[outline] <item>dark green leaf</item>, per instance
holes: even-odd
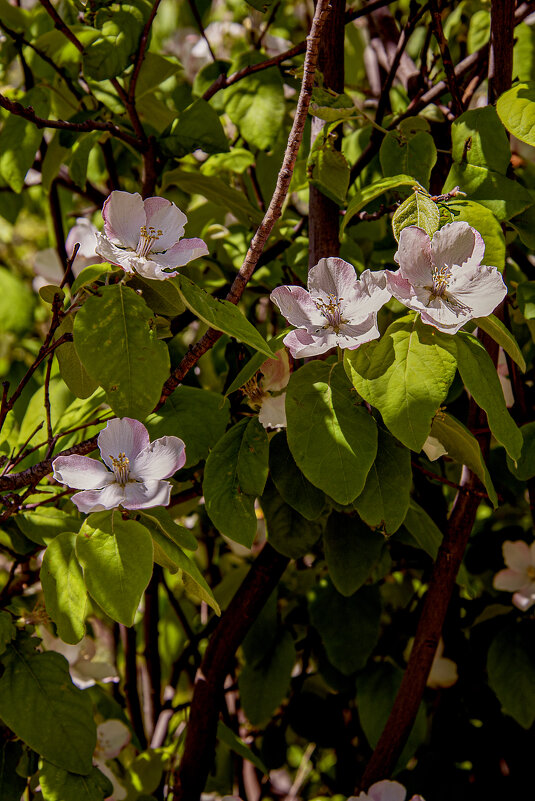
[[[474,164],[454,162],[451,168],[443,188],[444,193],[449,192],[458,186],[474,201],[478,202],[489,209],[500,222],[516,216],[533,203],[533,198],[530,192],[517,182],[495,171]]]
[[[520,310],[526,319],[535,319],[535,281],[526,281],[519,284],[517,288],[517,299]]]
[[[180,158],[198,149],[210,154],[225,152],[229,151],[229,144],[217,113],[211,105],[199,97],[180,114],[172,126],[169,134],[162,138],[160,142],[164,150],[168,155]]]
[[[396,190],[402,187],[418,188],[416,180],[408,175],[399,174],[392,177],[383,178],[360,190],[354,195],[349,202],[340,230],[341,237],[347,225],[354,215],[363,209],[373,200],[379,197],[386,192]]]
[[[44,801],[101,801],[113,794],[113,786],[110,781],[97,767],[93,767],[91,773],[87,776],[82,776],[70,773],[42,759],[39,769],[39,781]]]
[[[27,785],[26,779],[18,775],[16,769],[18,763],[21,756],[22,746],[20,742],[5,741],[0,748],[0,798],[4,801],[20,801],[22,795]],[[0,2],[0,10],[2,5]]]
[[[516,83],[512,88],[502,94],[497,102],[496,109],[499,117],[509,132],[522,141],[530,145],[535,145],[535,81]]]
[[[440,214],[437,204],[427,195],[421,192],[415,192],[400,205],[394,214],[392,220],[392,224],[394,235],[398,242],[401,231],[407,226],[412,225],[420,227],[432,238],[434,234],[439,228]]]
[[[298,468],[289,449],[285,433],[280,433],[270,440],[269,465],[272,479],[283,500],[304,517],[308,520],[314,520],[319,517],[325,505],[325,494],[312,484],[308,480]]]
[[[268,474],[269,445],[266,430],[259,422],[257,417],[252,417],[245,430],[238,457],[238,481],[244,493],[258,497],[263,493]]]
[[[358,517],[334,512],[330,516],[323,537],[325,556],[329,570],[330,577],[338,592],[345,596],[351,596],[363,585],[368,578],[374,566],[378,561],[385,544],[384,536],[379,532],[370,530]]]
[[[482,108],[473,109],[464,113],[453,123],[451,131],[452,137],[452,157],[455,162],[466,163],[488,169],[505,175],[511,158],[511,152],[508,137],[494,106],[490,105]]]
[[[259,770],[266,775],[269,773],[261,759],[255,754],[251,750],[233,731],[220,720],[217,726],[217,739],[224,743],[242,758],[250,762]]]
[[[489,683],[507,713],[513,716],[516,721],[526,729],[530,728],[535,720],[535,648],[530,627],[522,623],[515,623],[500,631],[491,644],[488,655],[487,666]]]
[[[16,193],[20,193],[23,188],[26,174],[33,164],[36,153],[43,137],[43,130],[37,127],[31,122],[14,114],[10,114],[4,123],[0,136],[0,176]],[[40,88],[32,88],[19,100],[25,108],[31,106],[37,115],[47,117],[50,106],[50,94]]]
[[[40,574],[47,612],[56,624],[59,636],[64,642],[74,644],[79,642],[85,634],[85,619],[87,604],[87,595],[81,566],[76,558],[75,547],[76,535],[72,532],[66,532],[57,536],[49,545],[45,552]]]
[[[321,527],[320,523],[307,520],[303,517],[293,508],[284,502],[272,483],[268,482],[266,489],[261,499],[261,504],[266,520],[268,540],[273,547],[280,553],[290,558],[297,559],[309,553],[321,535]]]
[[[520,456],[517,461],[516,466],[510,457],[507,458],[508,467],[515,477],[522,481],[527,481],[535,476],[535,422],[530,422],[520,428],[523,438],[523,443]]]
[[[28,512],[22,512],[17,515],[15,519],[18,526],[25,535],[34,542],[39,545],[46,545],[58,535],[64,532],[74,532],[78,531],[81,522],[79,517],[54,507],[49,507],[43,506]]]
[[[98,382],[92,379],[87,372],[79,358],[74,345],[72,342],[65,342],[54,351],[58,361],[61,376],[70,390],[76,397],[84,399],[92,395],[98,386]],[[66,315],[56,331],[55,338],[57,340],[66,333],[73,333],[74,324],[73,315]]]
[[[193,551],[197,550],[197,541],[194,534],[188,529],[183,526],[177,524],[172,518],[169,512],[163,507],[155,507],[139,511],[142,523],[150,528],[156,529],[166,536],[171,541],[181,548]]]
[[[252,223],[257,224],[261,222],[263,215],[258,209],[251,205],[244,194],[234,189],[221,179],[206,176],[196,172],[190,172],[178,168],[165,174],[161,191],[163,195],[169,186],[175,185],[188,194],[200,194],[210,201],[230,212],[240,220],[248,225]]]
[[[238,681],[241,700],[246,717],[253,726],[265,724],[272,718],[273,713],[283,700],[289,690],[291,675],[295,662],[296,656],[293,638],[289,632],[284,632],[267,657],[255,666],[245,665],[240,674]]]
[[[13,622],[13,618],[9,612],[4,611],[0,611],[0,655],[4,653],[6,647],[16,636],[16,630]]]
[[[379,155],[384,177],[401,174],[413,176],[415,180],[424,187],[428,188],[431,171],[437,159],[437,153],[433,137],[425,130],[420,130],[408,132],[396,131],[391,131],[383,138]]]

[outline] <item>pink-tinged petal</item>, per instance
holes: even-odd
[[[524,540],[513,541],[508,540],[503,543],[502,550],[504,560],[506,565],[513,570],[525,573],[528,567],[532,564],[531,559],[531,553],[530,548]]]
[[[157,506],[167,506],[169,503],[172,486],[170,482],[157,480],[149,480],[142,483],[136,482],[128,483],[125,487],[125,498],[121,505],[126,509],[136,509],[147,508]]]
[[[414,302],[411,307],[416,310],[420,311],[422,322],[433,326],[444,333],[453,334],[457,333],[473,316],[471,310],[467,310],[457,307],[453,307],[438,297],[429,301],[424,309],[421,308],[421,304],[418,300]]]
[[[149,435],[144,425],[135,419],[124,417],[126,418],[115,418],[107,422],[106,428],[101,431],[98,437],[98,444],[102,458],[109,467],[113,469],[113,458],[117,458],[120,453],[124,453],[131,465],[141,451],[149,445]]]
[[[287,351],[283,349],[276,352],[274,358],[266,360],[260,367],[260,372],[264,375],[260,382],[261,388],[265,391],[280,391],[287,386],[291,373],[289,359]]]
[[[175,436],[164,436],[147,445],[132,461],[130,467],[131,477],[143,482],[154,479],[159,480],[170,477],[186,463],[185,445],[183,441]]]
[[[35,254],[34,265],[34,271],[37,276],[41,276],[46,281],[40,285],[42,286],[49,284],[59,285],[63,277],[64,271],[60,261],[56,250],[52,248],[47,248]]]
[[[440,656],[437,650],[427,682],[427,686],[433,688],[448,688],[454,685],[458,679],[457,665],[453,660],[446,658]]]
[[[209,251],[207,245],[202,239],[195,238],[184,239],[172,245],[165,253],[151,254],[151,259],[164,268],[177,268],[186,264],[198,258],[208,255]]]
[[[396,271],[385,271],[386,285],[392,296],[399,300],[402,304],[409,305],[415,296],[415,292],[411,283],[405,278],[403,276],[400,269]]]
[[[122,750],[127,746],[131,739],[131,733],[128,727],[121,721],[117,719],[109,719],[97,726],[97,745],[95,751],[95,758],[104,761],[117,757]]]
[[[422,447],[422,449],[430,461],[434,461],[447,453],[446,449],[440,441],[436,438],[432,436],[428,436]]]
[[[320,259],[317,265],[310,269],[308,277],[308,290],[313,297],[318,297],[325,298],[330,295],[336,298],[342,298],[346,299],[354,290],[357,279],[357,275],[353,266],[342,259],[334,257]]]
[[[104,489],[94,490],[88,490],[77,493],[71,497],[72,502],[76,505],[79,511],[83,513],[88,513],[107,510],[115,508],[123,503],[125,496],[124,489],[117,483],[107,485]]]
[[[527,578],[525,570],[521,572],[510,569],[505,569],[500,571],[494,576],[493,583],[494,588],[500,590],[511,592],[514,592],[521,589],[525,586]]]
[[[405,278],[412,284],[424,286],[432,284],[432,270],[433,264],[431,252],[431,242],[427,233],[421,228],[414,226],[407,226],[401,232],[398,245],[398,249],[394,256],[394,260],[400,265],[399,275]]]
[[[445,225],[434,234],[431,247],[434,262],[437,267],[446,266],[462,265],[469,261],[479,263],[484,253],[484,243],[479,233],[466,222],[453,222]]]
[[[531,607],[535,602],[535,593],[532,589],[531,591],[521,591],[514,594],[512,598],[512,601],[515,606],[522,611],[525,611]]]
[[[382,780],[372,785],[368,790],[368,795],[371,801],[405,801],[406,795],[406,789],[400,784],[398,782],[386,780]]]
[[[140,230],[146,223],[145,209],[140,193],[133,194],[115,189],[105,201],[102,211],[104,222],[104,232],[112,244],[136,250],[140,236]]]
[[[478,265],[474,267],[465,265],[452,271],[452,276],[448,284],[447,294],[470,308],[472,317],[481,317],[489,315],[507,295],[507,288],[500,273],[495,266]]]
[[[178,274],[177,271],[172,271],[164,272],[162,265],[158,263],[159,259],[163,254],[150,254],[150,258],[141,257],[136,254],[130,253],[127,261],[132,271],[141,276],[153,280],[165,280]]]
[[[85,489],[90,490],[102,488],[114,481],[114,477],[101,462],[85,456],[73,455],[71,456],[58,456],[52,463],[54,479],[59,482],[75,489]]]
[[[372,271],[366,268],[361,275],[357,283],[357,294],[361,297],[368,297],[371,311],[377,311],[390,299],[391,295],[387,282],[387,271],[384,270]]]
[[[291,325],[311,329],[315,329],[322,326],[326,323],[326,319],[318,309],[310,294],[304,288],[296,286],[280,286],[271,292],[270,298],[278,307],[283,315]]]
[[[76,223],[70,230],[65,241],[65,247],[68,257],[72,254],[76,242],[80,245],[75,262],[79,257],[82,259],[96,259],[96,253],[95,249],[97,242],[96,237],[98,230],[90,221],[85,218],[77,218]]]
[[[79,687],[82,682],[87,686],[93,686],[96,681],[104,682],[117,681],[118,679],[117,669],[111,664],[103,662],[94,661],[87,659],[80,659],[72,669],[71,675]]]
[[[268,396],[263,400],[259,415],[259,422],[266,428],[284,428],[287,424],[285,406],[286,393],[276,396]]]
[[[337,343],[340,348],[344,348],[355,349],[364,343],[380,337],[380,333],[377,324],[377,316],[375,312],[370,314],[359,324],[343,324],[340,329],[337,339]]]
[[[168,250],[173,245],[182,237],[187,219],[186,215],[173,203],[163,198],[153,197],[144,201],[147,228],[152,227],[163,232],[158,239],[151,245],[151,252],[160,252]]]
[[[118,247],[110,242],[108,238],[103,234],[99,233],[97,236],[96,252],[101,256],[103,260],[120,267],[128,273],[133,273],[134,269],[131,263],[132,258],[136,254],[131,250],[126,250]]]
[[[322,336],[310,334],[302,329],[297,329],[287,334],[283,341],[286,346],[294,358],[301,358],[318,355],[338,346],[338,336],[332,331],[326,331]]]

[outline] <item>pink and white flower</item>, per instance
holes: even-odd
[[[361,792],[358,796],[349,798],[348,801],[405,801],[407,791],[401,784],[395,781],[386,780],[382,780],[370,786],[367,793]],[[421,796],[417,795],[412,797],[411,801],[424,801]]]
[[[150,443],[148,431],[139,421],[126,417],[111,419],[98,436],[98,445],[104,464],[87,456],[58,456],[52,464],[56,481],[84,491],[72,495],[72,500],[81,512],[88,513],[111,509],[120,506],[126,509],[140,509],[169,504],[171,488],[170,482],[163,480],[170,477],[186,463],[185,443],[175,436],[165,436]]]
[[[377,312],[392,295],[386,287],[385,272],[365,270],[358,280],[353,266],[338,257],[322,258],[308,273],[308,291],[298,286],[282,286],[275,289],[270,296],[288,322],[297,327],[282,340],[294,358],[315,356],[325,352],[336,346],[342,348],[355,349],[363,343],[379,337],[380,333],[377,327]]]
[[[288,354],[284,348],[275,353],[274,357],[265,361],[257,371],[263,375],[259,381],[256,376],[246,383],[242,390],[247,396],[249,405],[254,409],[259,411],[259,422],[266,428],[283,428],[287,426],[285,407],[286,394],[283,390],[287,387],[291,372]]]
[[[416,226],[408,226],[401,231],[398,249],[393,259],[400,265],[396,272],[386,271],[387,285],[393,296],[406,306],[420,313],[422,321],[446,333],[455,334],[465,323],[474,318],[488,316],[507,294],[507,289],[497,268],[481,264],[486,246],[479,232],[465,222],[454,222],[445,225],[430,238],[424,230]]]
[[[526,612],[535,602],[535,542],[530,546],[525,542],[521,540],[515,542],[505,541],[503,545],[503,554],[507,569],[501,570],[494,576],[493,585],[496,589],[513,592],[512,603],[521,610]]]
[[[131,732],[123,722],[117,719],[109,719],[97,726],[97,743],[93,756],[93,763],[110,781],[113,787],[112,795],[107,797],[104,801],[122,801],[128,794],[127,789],[121,784],[113,771],[106,763],[111,760],[116,758],[129,743],[131,739]]]
[[[113,682],[118,681],[117,668],[110,663],[98,658],[97,647],[93,639],[87,636],[76,644],[66,644],[59,638],[52,635],[45,626],[41,626],[38,632],[47,651],[55,651],[65,657],[69,664],[69,670],[73,683],[81,689],[85,689],[92,686],[97,682]]]
[[[182,239],[187,217],[173,202],[160,197],[151,197],[143,200],[140,194],[116,190],[109,195],[103,206],[104,232],[98,235],[97,252],[106,260],[120,267],[128,273],[136,273],[148,279],[164,280],[178,274],[178,268],[197,258],[208,254],[208,248],[202,239]]]
[[[76,223],[70,230],[65,242],[66,257],[71,257],[76,243],[80,245],[72,266],[72,272],[75,278],[87,266],[98,263],[102,260],[96,253],[97,238],[98,230],[87,218],[77,218]],[[63,277],[64,268],[60,261],[57,251],[51,247],[37,253],[35,257],[34,266],[35,277],[33,281],[33,287],[35,291],[48,284],[59,285]]]

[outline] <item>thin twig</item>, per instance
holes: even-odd
[[[48,448],[47,449],[46,458],[50,457],[53,451],[54,447],[50,401],[50,381],[53,358],[53,354],[52,352],[48,358],[45,374],[44,385],[44,403],[46,423],[47,437]]]
[[[435,38],[438,44],[440,50],[442,61],[446,75],[446,81],[452,98],[454,116],[460,115],[464,109],[461,95],[453,63],[446,38],[443,31],[441,14],[439,10],[437,0],[429,0],[432,22]]]
[[[138,47],[134,64],[134,68],[130,79],[128,91],[128,99],[134,103],[136,87],[148,42],[149,34],[161,0],[155,0],[151,12],[143,29]]]
[[[137,679],[137,636],[135,627],[126,627],[120,623],[120,634],[125,657],[125,672],[124,693],[126,700],[130,718],[134,731],[140,743],[142,749],[147,748],[147,741],[144,729]]]
[[[201,16],[197,7],[196,0],[188,0],[188,4],[191,12],[195,20],[200,33],[206,44],[208,48],[212,61],[216,62],[216,57],[213,51],[210,43],[207,37],[202,21]]]
[[[54,25],[56,29],[62,32],[77,49],[80,53],[84,53],[84,47],[73,32],[67,26],[49,0],[40,0],[40,3],[47,12],[54,22]]]
[[[145,640],[144,655],[149,680],[150,690],[146,699],[149,712],[146,728],[150,740],[161,711],[161,663],[159,649],[159,634],[158,630],[159,620],[159,585],[163,574],[159,566],[155,565],[152,577],[145,592],[145,612],[143,618],[144,640]]]

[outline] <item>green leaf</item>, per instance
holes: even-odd
[[[21,512],[16,516],[15,521],[22,532],[31,540],[39,545],[46,545],[58,535],[64,532],[77,532],[80,526],[80,519],[76,515],[70,514],[58,508],[42,506],[27,512]]]
[[[465,221],[480,233],[485,243],[485,251],[483,261],[485,265],[495,266],[502,272],[505,266],[505,238],[500,224],[492,212],[480,203],[470,200],[462,200],[454,198],[447,204],[449,209],[453,212],[455,221]]]
[[[509,132],[522,141],[530,145],[535,145],[535,81],[516,83],[512,88],[502,94],[498,99],[496,106],[497,113],[502,122]]]
[[[444,193],[449,192],[458,186],[474,201],[478,202],[489,209],[500,222],[507,220],[519,214],[529,206],[533,204],[533,195],[520,184],[495,171],[474,164],[453,162],[443,188]]]
[[[101,288],[98,295],[89,297],[76,316],[74,327],[74,344],[77,353],[88,374],[106,391],[107,401],[117,416],[126,416],[142,419],[150,412],[159,400],[162,386],[169,373],[169,357],[167,347],[157,339],[156,328],[152,314],[142,299],[131,289],[121,283]]]
[[[160,143],[167,154],[176,158],[181,158],[188,154],[200,149],[209,154],[225,152],[229,151],[229,144],[217,113],[211,105],[199,97],[194,102],[181,112],[171,127],[170,133],[161,139]]]
[[[402,523],[409,505],[412,476],[410,453],[400,442],[383,429],[379,427],[377,456],[368,474],[363,491],[355,500],[353,504],[362,519],[372,528],[383,527],[386,534],[393,534]]]
[[[129,65],[133,54],[138,46],[146,18],[150,12],[150,6],[142,0],[131,0],[122,4],[119,8],[112,9],[100,8],[96,15],[94,24],[97,31],[92,30],[86,25],[80,28],[84,35],[77,34],[85,47],[82,55],[83,63],[83,70],[85,75],[98,81],[114,78],[121,74]]]
[[[401,174],[386,178],[381,179],[368,186],[360,190],[351,198],[341,225],[340,232],[341,237],[350,219],[367,206],[371,201],[379,197],[386,192],[396,190],[402,187],[420,188],[416,180],[410,176]]]
[[[296,660],[296,654],[293,639],[290,633],[285,631],[275,644],[268,656],[258,664],[253,666],[246,664],[241,671],[238,681],[241,701],[245,714],[251,725],[260,726],[270,721],[274,712],[286,696],[290,687],[291,674]]]
[[[452,157],[454,162],[466,163],[492,170],[503,175],[507,172],[511,157],[511,151],[508,137],[494,106],[490,105],[485,107],[473,109],[466,112],[453,122],[451,131],[452,139]]]
[[[43,129],[38,128],[31,122],[14,114],[9,114],[3,125],[0,135],[0,176],[14,192],[20,193],[24,186],[25,177],[29,169],[31,168],[43,137]],[[50,94],[38,87],[29,89],[18,101],[25,107],[31,106],[38,116],[48,117],[50,106]]]
[[[139,511],[142,523],[150,528],[155,529],[159,531],[175,544],[181,548],[193,551],[197,550],[197,541],[194,534],[188,529],[183,526],[177,524],[172,518],[169,512],[163,507],[155,507]]]
[[[525,729],[530,729],[535,719],[535,649],[530,629],[524,622],[516,622],[499,632],[492,642],[488,653],[487,666],[489,683],[505,710],[509,714]]]
[[[70,177],[77,186],[84,190],[86,186],[88,163],[90,152],[97,143],[102,135],[101,131],[94,131],[82,135],[78,137],[71,150],[71,158],[69,168]]]
[[[267,150],[275,144],[284,121],[285,105],[283,85],[280,73],[277,68],[270,68],[261,72],[252,74],[225,90],[225,110],[232,121],[238,128],[242,137],[252,146],[261,150]],[[265,54],[253,50],[241,54],[231,66],[230,70],[231,74],[244,68],[265,61]]]
[[[523,22],[515,26],[515,43],[513,53],[513,76],[517,76],[521,82],[528,82],[535,79],[535,31],[532,26]]]
[[[309,114],[330,123],[342,121],[357,117],[357,111],[353,102],[347,94],[343,93],[339,93],[319,87],[314,87],[312,94],[309,110]]]
[[[61,376],[67,386],[76,397],[84,399],[92,395],[98,386],[98,382],[93,380],[89,375],[79,358],[74,345],[72,342],[65,342],[54,351],[58,361]],[[73,333],[74,324],[73,315],[66,315],[55,333],[55,339],[57,340],[66,333]]]
[[[286,403],[288,444],[297,465],[310,482],[341,504],[351,503],[362,491],[368,473],[376,454],[377,444],[377,428],[374,420],[363,407],[359,405],[340,364],[333,365],[315,360],[307,364],[291,375],[287,390]]]
[[[416,192],[404,201],[395,212],[392,219],[392,225],[395,238],[398,242],[401,231],[407,226],[412,225],[420,227],[432,238],[434,234],[439,228],[440,214],[437,204],[427,195],[420,192]]]
[[[263,13],[266,13],[274,3],[276,0],[246,0],[248,4],[257,10]]]
[[[7,645],[16,637],[17,631],[14,625],[12,615],[6,611],[0,611],[0,655],[4,653]]]
[[[444,412],[439,412],[433,421],[431,429],[431,436],[435,437],[446,448],[448,456],[461,464],[465,465],[476,474],[485,487],[495,509],[498,505],[498,500],[496,492],[484,461],[478,441],[463,424],[454,417]]]
[[[52,304],[54,300],[56,295],[59,295],[60,300],[63,301],[65,297],[65,293],[59,286],[50,284],[44,286],[39,289],[39,295],[44,302],[47,303]]]
[[[374,566],[378,561],[385,544],[385,540],[381,533],[371,530],[358,517],[332,512],[329,518],[323,537],[324,549],[330,577],[336,589],[344,596],[351,596],[363,585],[370,575]]]
[[[438,554],[438,550],[442,541],[443,537],[442,533],[436,524],[423,508],[415,502],[411,500],[403,525],[415,541],[417,545],[435,560]]]
[[[43,795],[43,801],[101,801],[113,794],[113,786],[109,779],[96,767],[92,768],[91,773],[87,776],[81,776],[68,772],[42,759],[39,765],[39,781]]]
[[[191,467],[207,457],[210,451],[224,434],[229,421],[230,403],[219,394],[208,390],[181,385],[168,397],[164,406],[146,419],[146,426],[152,439],[170,435],[180,437],[186,444],[186,468]]]
[[[148,531],[144,526],[133,520],[123,520],[118,512],[114,511],[89,515],[76,538],[76,555],[83,569],[85,584],[90,595],[112,619],[127,626],[131,626],[144,591],[148,584],[152,574],[153,551],[152,540]]]
[[[467,41],[467,49],[469,54],[474,53],[488,43],[490,37],[491,21],[491,16],[489,10],[485,9],[479,9],[470,16],[470,20]]]
[[[261,504],[266,522],[268,541],[278,552],[290,558],[297,559],[311,552],[315,544],[321,535],[321,526],[319,522],[311,521],[303,517],[291,506],[284,502],[272,483],[269,481],[261,500]]]
[[[67,660],[56,652],[37,653],[29,642],[9,645],[3,660],[5,669],[0,681],[0,715],[4,723],[33,750],[58,767],[76,774],[88,775],[92,769],[92,758],[96,743],[96,728],[93,718],[92,704],[88,694],[75,687],[70,678]]]
[[[261,759],[255,754],[252,751],[233,731],[220,720],[217,725],[217,739],[225,744],[242,758],[250,762],[259,770],[267,776],[268,771]]]
[[[0,748],[0,798],[4,801],[20,801],[27,784],[26,779],[18,775],[16,771],[17,766],[21,757],[22,750],[22,746],[21,742],[5,741]],[[2,3],[0,1],[0,11],[2,7]]]
[[[473,322],[476,326],[484,331],[498,343],[503,349],[520,368],[524,373],[526,370],[526,364],[523,355],[517,342],[510,331],[506,327],[495,315],[491,314],[483,318],[474,318]]]
[[[190,172],[178,168],[164,174],[161,191],[163,195],[169,187],[175,185],[188,194],[200,194],[210,201],[230,212],[239,220],[248,225],[252,223],[258,225],[262,220],[263,214],[249,202],[244,194],[232,188],[224,181],[220,179],[203,175],[198,172]]]
[[[407,127],[402,131],[390,131],[382,140],[379,155],[382,170],[385,177],[397,175],[401,173],[413,176],[416,181],[424,187],[428,188],[431,171],[437,159],[437,153],[433,138],[427,131],[423,130],[407,133]]]
[[[529,422],[520,428],[523,438],[522,450],[520,456],[515,464],[510,457],[507,457],[507,462],[509,469],[513,474],[517,478],[521,481],[528,481],[535,476],[535,422]]]
[[[35,301],[28,287],[17,277],[4,268],[0,266],[0,333],[10,332],[20,336],[26,333],[32,327]]]
[[[344,205],[349,184],[350,174],[350,167],[344,155],[334,148],[334,142],[337,137],[336,131],[337,123],[331,123],[322,129],[313,142],[307,162],[307,176],[310,183],[339,205]]]
[[[115,265],[111,265],[106,263],[89,265],[81,271],[73,283],[71,289],[71,296],[73,297],[78,291],[84,287],[95,283],[101,278],[109,273],[117,271],[119,269]]]
[[[204,322],[211,327],[236,338],[237,340],[249,345],[272,359],[273,354],[268,344],[257,330],[234,304],[213,297],[183,275],[178,276],[180,284],[179,289],[182,298],[186,306]]]
[[[522,313],[527,320],[535,319],[535,281],[524,281],[517,286],[517,302]]]
[[[85,634],[85,619],[87,607],[87,594],[81,567],[76,557],[75,548],[76,536],[74,532],[66,532],[59,535],[50,543],[45,552],[40,573],[46,608],[47,612],[56,624],[59,636],[64,642],[72,644],[78,643]]]
[[[248,495],[241,488],[238,471],[239,457],[249,420],[244,418],[224,435],[210,453],[205,465],[203,488],[207,513],[214,525],[223,535],[250,548],[256,533],[257,523],[254,507],[255,495]]]
[[[269,446],[266,430],[259,422],[257,417],[253,417],[249,421],[242,441],[238,458],[238,480],[243,491],[247,494],[259,497],[263,493],[268,474]]]
[[[314,591],[309,609],[312,626],[319,632],[329,660],[339,671],[348,676],[364,668],[378,640],[381,609],[380,595],[377,586],[365,586],[349,597],[345,597],[336,591],[330,583],[323,581]]]
[[[298,468],[288,446],[286,434],[282,432],[273,437],[270,442],[269,461],[269,466],[272,479],[278,491],[285,502],[308,520],[314,520],[319,517],[325,505],[325,494],[312,484],[308,480]]]
[[[246,363],[227,389],[224,396],[227,397],[231,394],[245,385],[257,372],[262,366],[265,360],[264,353],[256,352]],[[283,340],[290,329],[288,328],[277,336],[269,340],[268,344],[272,352],[272,357],[279,350],[284,349]]]
[[[155,312],[159,314],[171,317],[175,317],[181,314],[186,310],[176,283],[175,278],[169,278],[165,280],[154,280],[143,278],[138,275],[136,275],[129,280],[129,286],[140,293],[147,305]]]
[[[254,164],[255,160],[254,156],[250,151],[243,148],[236,147],[227,153],[217,153],[206,160],[201,166],[201,173],[206,176],[216,176],[226,171],[238,174],[244,173],[248,168]]]
[[[507,409],[500,382],[494,365],[484,346],[473,336],[461,331],[457,339],[457,352],[458,368],[463,382],[477,404],[486,412],[490,428],[494,436],[506,449],[510,457],[514,460],[519,458],[522,447],[522,435]]]
[[[152,93],[154,89],[169,78],[182,70],[182,66],[178,60],[173,56],[164,56],[150,51],[145,52],[142,63],[137,82],[135,95],[136,101],[147,95]]]
[[[419,452],[429,434],[432,420],[446,396],[456,371],[455,342],[451,336],[437,331],[434,327],[423,324],[418,317],[403,317],[390,325],[380,341],[366,343],[354,351],[345,351],[345,368],[358,393],[368,402],[379,410],[388,429],[408,448]]]

